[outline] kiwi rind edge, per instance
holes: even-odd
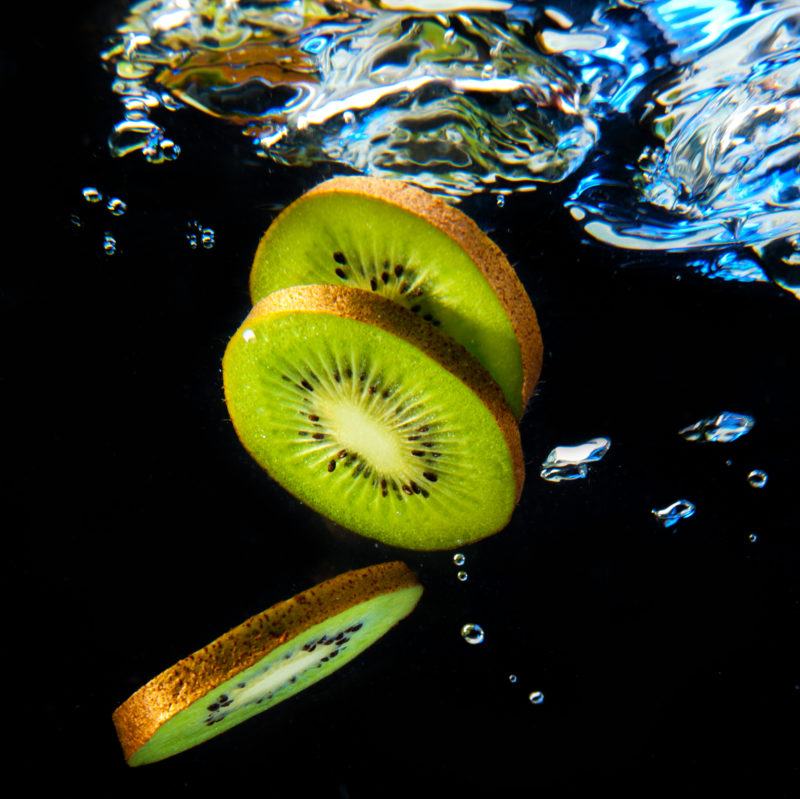
[[[405,340],[423,352],[452,374],[474,392],[493,416],[507,444],[514,473],[517,502],[521,495],[525,476],[524,460],[517,420],[507,403],[501,389],[486,369],[461,345],[403,307],[389,299],[358,288],[324,284],[316,285],[310,284],[277,290],[259,301],[242,324],[242,330],[258,317],[281,313],[327,313],[376,326]]]
[[[261,660],[271,652],[304,631],[370,599],[405,588],[421,587],[414,573],[401,561],[393,561],[343,573],[283,601],[252,617],[215,640],[162,672],[139,689],[114,711],[112,719],[127,762],[155,734],[162,725],[222,683]]]
[[[541,372],[543,357],[543,345],[537,317],[529,296],[502,250],[487,236],[470,217],[440,198],[412,185],[396,180],[359,176],[343,176],[324,181],[303,194],[296,202],[301,202],[306,198],[326,194],[349,193],[381,200],[423,219],[443,233],[464,250],[491,287],[509,319],[520,348],[522,370],[521,407],[523,411],[533,393]],[[270,228],[259,242],[259,250],[269,245]],[[285,214],[291,211],[293,203],[280,213],[273,225]]]

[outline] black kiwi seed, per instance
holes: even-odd
[[[310,414],[308,417],[310,421],[315,422],[319,421],[319,416],[314,414]]]
[[[429,322],[433,321],[433,317],[431,314],[427,314],[423,316],[423,318],[424,320]]]
[[[341,376],[338,371],[334,371],[333,374],[334,379],[337,383],[341,382]]]
[[[402,487],[402,491],[408,495],[412,495],[413,491],[410,486],[404,485]]]
[[[338,251],[333,253],[333,259],[338,263],[343,265],[347,265],[347,259],[343,252]]]
[[[335,460],[331,460],[328,464],[327,469],[328,472],[332,472],[335,470],[336,466],[336,462]]]
[[[378,287],[377,281],[374,277],[370,279],[370,284],[372,291],[376,291]]]
[[[403,274],[404,266],[399,264],[394,267],[394,272],[395,276],[399,277]]]
[[[413,306],[412,306],[410,310],[415,313],[417,313],[421,310],[421,306],[418,304]]]
[[[432,472],[424,472],[423,475],[428,481],[433,482],[437,482],[438,478],[436,474]]]
[[[426,453],[424,451],[420,450],[412,450],[411,454],[414,456],[419,457],[424,457]]]
[[[337,453],[337,458],[342,459],[346,457],[347,456],[347,452],[344,448]]]
[[[335,272],[337,276],[341,278],[342,279],[347,279],[346,273],[340,268],[336,268]]]
[[[220,708],[219,704],[215,703],[211,704],[213,705],[208,706],[208,710],[212,712],[217,712]]]
[[[385,271],[381,274],[381,278],[384,284],[388,284],[390,277],[389,273]]]
[[[403,294],[407,292],[409,288],[409,284],[408,283],[404,281],[400,286],[399,290],[401,294]]]
[[[314,433],[313,432],[312,437],[317,440],[321,440],[325,438],[325,434],[321,433]]]
[[[301,382],[301,386],[307,390],[310,391],[314,391],[313,387],[311,385],[305,378]]]
[[[407,439],[409,441],[416,441],[420,439],[422,437],[419,435],[408,436]]]
[[[412,481],[410,485],[412,489],[415,494],[419,494],[420,493],[420,489],[418,485],[414,482]]]

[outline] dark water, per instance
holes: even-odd
[[[182,157],[162,166],[108,156],[106,137],[119,114],[97,55],[127,4],[116,2],[60,11],[25,30],[29,42],[4,56],[5,71],[26,97],[24,156],[36,170],[26,180],[39,200],[18,208],[21,250],[9,266],[3,292],[9,463],[6,536],[12,541],[9,618],[10,689],[23,720],[10,770],[23,772],[37,785],[113,795],[255,791],[268,796],[376,797],[389,795],[506,796],[513,791],[557,797],[606,786],[623,795],[722,795],[734,787],[758,796],[795,796],[798,786],[796,723],[800,697],[797,487],[799,305],[772,284],[711,281],[686,271],[676,256],[616,250],[585,237],[563,207],[578,178],[508,198],[501,209],[490,196],[468,199],[462,204],[505,250],[534,300],[547,350],[542,382],[521,426],[529,476],[520,506],[505,532],[464,550],[469,580],[459,583],[451,553],[419,554],[390,549],[330,527],[268,480],[236,441],[222,398],[220,360],[228,339],[248,310],[247,279],[255,243],[277,210],[334,169],[290,169],[259,160],[237,130],[195,113],[171,120]],[[112,710],[145,680],[254,612],[342,570],[402,558],[417,571],[428,590],[414,614],[364,656],[316,686],[216,740],[161,764],[130,771],[123,762],[110,720]],[[585,480],[554,485],[538,478],[539,466],[553,447],[607,435],[613,446]],[[754,416],[753,431],[730,445],[688,443],[676,431],[724,409]],[[684,498],[696,504],[696,514],[668,530],[649,512]],[[125,199],[129,212],[117,218],[81,199],[85,185]],[[190,249],[185,236],[194,219],[216,231],[213,249]],[[487,640],[467,646],[458,632],[468,621],[482,625]],[[750,488],[746,475],[756,467],[770,475],[764,490]],[[114,257],[102,253],[106,231],[118,241]],[[611,126],[606,146],[630,146]],[[527,701],[531,691],[544,692],[541,706]]]

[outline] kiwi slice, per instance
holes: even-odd
[[[344,527],[392,545],[425,550],[452,548],[487,536],[506,526],[521,491],[524,469],[517,423],[495,381],[463,347],[393,301],[361,289],[323,285],[296,286],[272,293],[258,303],[228,345],[222,365],[227,407],[239,438],[258,463],[295,496]]]
[[[414,609],[423,591],[414,574],[402,562],[390,562],[344,573],[288,599],[251,618],[155,677],[130,697],[112,715],[127,763],[136,766],[158,761],[192,747],[281,702],[332,673],[357,656]]]
[[[519,418],[536,385],[542,365],[542,342],[535,312],[526,291],[503,253],[468,216],[427,192],[399,181],[361,177],[340,177],[319,184],[285,209],[266,231],[257,249],[250,277],[251,296],[254,303],[277,289],[299,284],[328,284],[357,287],[383,295],[404,306],[458,341],[487,369],[501,387],[512,410]]]

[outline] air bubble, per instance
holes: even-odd
[[[575,446],[556,446],[548,455],[542,465],[540,475],[545,480],[552,482],[558,482],[585,478],[588,473],[588,464],[601,460],[609,450],[611,442],[608,438],[598,437]]]
[[[748,482],[753,488],[762,489],[765,487],[768,481],[768,474],[762,470],[754,469],[748,475]]]
[[[342,116],[343,120],[346,125],[352,125],[356,119],[355,114],[349,110],[344,112]]]
[[[457,553],[453,555],[453,563],[457,566],[463,566],[466,560],[465,555],[461,553]]]
[[[751,543],[756,543],[758,540],[758,535],[755,533],[750,533],[748,536],[748,541]]]
[[[103,250],[106,255],[111,256],[117,253],[117,244],[116,240],[110,232],[105,232],[103,239]]]
[[[662,509],[652,509],[651,513],[655,516],[658,521],[666,528],[672,527],[679,522],[694,515],[696,508],[694,504],[687,500],[681,499]]]
[[[69,220],[72,225],[77,228],[83,228],[83,222],[77,214],[72,214],[69,216]]]
[[[723,411],[715,416],[701,419],[693,424],[680,430],[679,434],[688,441],[696,442],[700,441],[718,443],[730,443],[747,434],[752,428],[755,422],[754,418],[748,415],[727,411]]]
[[[106,206],[108,211],[115,216],[123,216],[127,211],[127,204],[122,199],[114,197],[115,198],[110,198]]]
[[[474,624],[465,624],[461,629],[461,635],[467,643],[474,645],[483,643],[485,639],[485,635],[484,631],[480,625]]]
[[[537,705],[541,705],[544,701],[544,694],[540,691],[534,691],[529,694],[529,700],[532,704]]]
[[[505,205],[506,200],[504,195],[498,195],[496,199],[496,203],[498,208],[503,208]]]
[[[82,191],[82,195],[85,201],[92,204],[102,201],[103,197],[102,193],[98,189],[94,187],[85,187]]]
[[[508,680],[511,685],[516,684],[518,681],[518,676],[512,673],[508,675]]]
[[[253,330],[248,328],[242,334],[243,340],[248,343],[253,341],[256,339],[256,335]]]
[[[462,570],[457,573],[457,579],[462,582],[464,582],[468,580],[468,573]]]

